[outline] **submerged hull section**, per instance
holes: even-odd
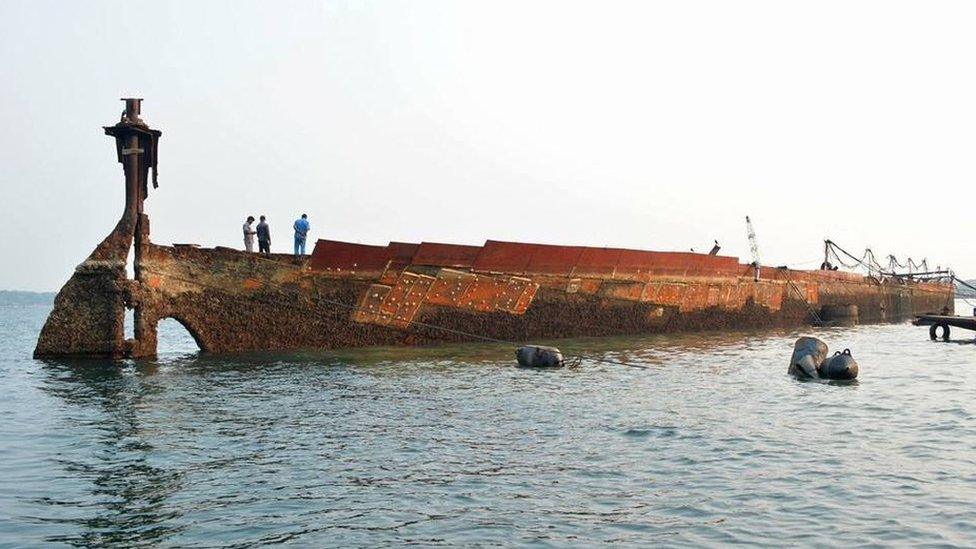
[[[429,344],[490,339],[517,342],[569,337],[645,334],[687,331],[797,326],[813,321],[827,307],[856,305],[860,322],[896,321],[918,313],[951,310],[953,294],[951,285],[930,282],[882,281],[834,271],[794,271],[764,268],[762,280],[753,281],[753,268],[732,258],[694,254],[488,242],[482,247],[424,243],[369,246],[322,240],[307,261],[296,262],[289,256],[264,257],[234,250],[143,245],[137,277],[125,299],[139,310],[142,337],[118,344],[132,356],[149,356],[155,353],[155,325],[161,318],[175,318],[188,328],[202,350],[211,352]]]
[[[919,313],[952,311],[953,289],[949,284],[891,279],[883,281],[837,271],[798,271],[764,268],[762,280],[753,281],[753,268],[732,258],[699,254],[534,245],[489,241],[482,247],[424,243],[372,246],[320,240],[310,258],[297,262],[289,255],[266,257],[234,250],[153,245],[146,238],[138,255],[137,280],[120,282],[111,295],[138,311],[136,339],[122,340],[121,306],[106,312],[101,322],[79,326],[50,321],[35,353],[39,356],[84,356],[85,340],[97,341],[98,356],[153,356],[156,351],[156,324],[162,318],[175,318],[186,327],[202,350],[213,352],[431,344],[489,339],[518,342],[570,337],[646,334],[688,331],[800,326],[816,320],[822,311],[855,305],[860,322],[898,321]],[[87,300],[104,302],[104,296],[72,296],[58,300],[51,318],[71,317],[73,309],[90,310]]]

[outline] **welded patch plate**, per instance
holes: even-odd
[[[502,311],[517,315],[524,314],[534,297],[539,285],[529,279],[518,277],[480,275],[448,269],[441,269],[435,277],[403,271],[392,287],[380,284],[371,285],[362,299],[360,307],[353,315],[353,321],[407,328],[412,322],[423,304],[483,312]]]

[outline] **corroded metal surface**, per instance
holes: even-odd
[[[352,321],[363,323],[374,323],[378,324],[386,322],[381,322],[381,307],[392,289],[391,286],[380,284],[371,284],[363,294],[357,309],[353,311]]]
[[[423,242],[419,246],[410,263],[417,265],[457,268],[470,268],[473,264],[482,247],[476,246]]]
[[[60,356],[125,357],[133,354],[132,343],[124,340],[124,315],[126,306],[131,306],[130,284],[126,279],[126,262],[134,241],[138,246],[148,234],[148,217],[142,215],[142,206],[148,192],[148,171],[153,170],[152,185],[157,187],[156,174],[160,131],[149,128],[140,116],[141,99],[126,98],[126,107],[118,124],[104,128],[105,133],[115,138],[118,162],[122,164],[125,184],[125,201],[121,217],[113,230],[78,267],[55,299],[54,307],[41,331],[34,353],[35,357]]]
[[[328,240],[318,240],[309,261],[310,268],[322,271],[370,277],[375,276],[383,272],[391,258],[391,249],[387,246],[375,246]]]
[[[530,304],[539,285],[528,279],[519,277],[478,275],[449,269],[439,269],[436,277],[404,271],[400,275],[392,287],[380,284],[371,285],[362,299],[357,310],[352,311],[351,318],[357,322],[394,326],[403,329],[409,327],[422,306],[429,305],[482,312],[501,311],[517,315],[523,314]]]
[[[488,240],[478,255],[473,266],[473,271],[531,275],[571,276],[639,280],[655,275],[697,276],[737,275],[743,269],[736,258],[713,255],[678,252],[658,252],[624,249],[503,242]]]
[[[462,298],[466,294],[468,287],[474,283],[478,277],[472,273],[459,271],[450,269],[440,269],[428,295],[428,304],[457,308],[462,308]]]

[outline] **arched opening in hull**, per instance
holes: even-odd
[[[199,336],[187,324],[176,318],[172,317],[167,317],[160,320],[157,325],[157,354],[190,353],[194,353],[205,350],[200,343]]]

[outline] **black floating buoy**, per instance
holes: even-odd
[[[563,367],[565,364],[564,356],[558,348],[542,346],[528,345],[519,347],[516,349],[516,357],[519,365],[523,367],[542,368],[554,368]]]
[[[851,380],[856,378],[858,374],[858,365],[852,356],[849,349],[844,349],[843,353],[839,351],[824,361],[820,368],[821,377],[833,380]]]
[[[852,380],[858,377],[858,365],[848,348],[841,352],[837,352],[832,356],[828,356],[828,347],[824,342],[814,337],[805,336],[798,339],[795,343],[788,373],[798,378],[805,379]]]

